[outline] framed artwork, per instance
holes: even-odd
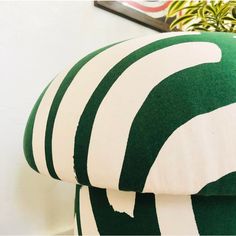
[[[160,32],[166,32],[170,31],[169,26],[173,19],[169,19],[166,22],[166,14],[169,6],[172,1],[170,0],[117,0],[113,1],[95,0],[94,5],[101,8],[124,17],[156,30]]]

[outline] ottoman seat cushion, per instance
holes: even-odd
[[[236,54],[236,39],[234,34],[218,33],[176,33],[160,34],[128,40],[105,47],[89,54],[72,67],[61,73],[48,85],[38,100],[30,116],[25,132],[24,147],[26,158],[32,168],[41,173],[68,182],[100,188],[160,194],[195,195],[236,195],[236,147],[235,143],[236,125],[236,64],[234,59]]]

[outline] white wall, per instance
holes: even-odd
[[[62,2],[50,1],[44,1],[38,2],[34,1],[4,2],[0,1],[0,125],[0,234],[50,234],[70,226],[73,222],[73,210],[74,186],[69,184],[59,182],[37,174],[29,168],[24,159],[22,147],[22,137],[27,118],[36,99],[42,90],[55,75],[67,65],[75,62],[90,51],[119,40],[154,32],[149,29],[115,15],[94,7],[92,2],[66,1]]]

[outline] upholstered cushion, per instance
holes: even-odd
[[[84,186],[77,186],[75,205],[76,214],[75,217],[75,234],[84,235],[176,235],[236,235],[236,201],[235,196],[198,196],[194,195],[190,196],[186,195],[156,195],[152,193],[144,193],[126,192],[106,189],[102,189]]]
[[[209,195],[236,195],[236,189],[236,67],[236,34],[216,33],[164,33],[125,41],[105,47],[86,56],[70,69],[58,75],[43,92],[33,109],[26,128],[24,146],[26,158],[32,168],[41,173],[66,181],[101,188],[160,194],[169,194],[188,195],[192,194]]]

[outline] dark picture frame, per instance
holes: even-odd
[[[156,30],[160,32],[168,32],[170,31],[169,27],[170,23],[175,19],[169,19],[165,22],[165,17],[155,18],[148,15],[131,7],[124,5],[124,1],[113,1],[95,0],[94,3],[95,6],[103,9],[116,14],[120,16],[124,17],[133,21],[139,23],[152,29]],[[172,1],[167,1],[170,2]],[[135,4],[137,3],[136,1]]]

